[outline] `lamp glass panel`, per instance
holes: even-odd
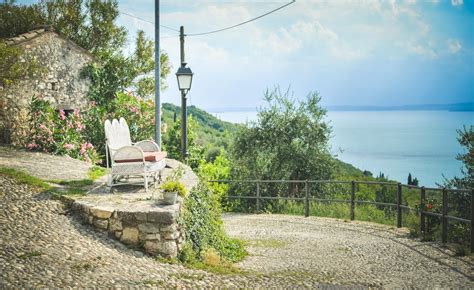
[[[191,86],[192,76],[193,75],[179,75],[178,78],[178,85],[180,90],[189,90]]]

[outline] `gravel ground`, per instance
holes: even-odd
[[[351,223],[330,219],[275,215],[224,215],[224,222],[227,232],[231,235],[248,241],[249,256],[238,264],[247,273],[236,275],[218,275],[160,262],[138,251],[128,248],[105,233],[83,224],[70,215],[62,203],[35,189],[0,174],[0,289],[26,287],[130,287],[201,288],[215,287],[226,288],[331,288],[335,285],[351,289],[355,287],[420,288],[474,288],[473,276],[474,270],[472,257],[458,258],[448,251],[430,243],[421,243],[406,237],[406,233],[386,226],[366,223]],[[0,146],[0,166],[14,167],[44,179],[84,179],[90,165],[70,158],[14,150]]]
[[[472,280],[472,263],[466,258],[462,259],[451,257],[450,253],[429,244],[419,243],[406,238],[403,234],[378,225],[349,223],[330,219],[264,215],[224,215],[226,229],[230,234],[249,241],[249,257],[237,265],[249,273],[240,275],[218,275],[159,262],[141,252],[130,249],[101,232],[82,224],[69,214],[62,203],[51,199],[45,194],[27,185],[19,184],[16,180],[0,175],[0,288],[37,287],[138,287],[194,288],[198,287],[251,288],[330,288],[334,285],[352,287],[457,287],[474,288]]]
[[[437,287],[474,288],[473,277],[474,266],[472,257],[454,257],[453,253],[434,244],[418,242],[407,237],[407,232],[382,225],[359,222],[346,222],[333,219],[279,215],[243,215],[234,214],[223,216],[227,232],[232,236],[249,241],[250,256],[237,265],[242,268],[271,275],[298,277],[299,281],[319,281],[324,283],[394,288],[433,288]]]

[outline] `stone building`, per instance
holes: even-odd
[[[48,28],[41,28],[7,40],[7,45],[18,46],[24,51],[22,61],[29,59],[35,60],[39,67],[38,73],[20,80],[4,88],[0,87],[0,142],[19,146],[24,145],[25,137],[28,132],[28,105],[33,96],[42,97],[50,102],[59,109],[70,110],[83,108],[87,103],[87,95],[91,81],[81,74],[85,66],[93,61],[93,55],[69,40]]]

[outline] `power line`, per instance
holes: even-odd
[[[154,25],[155,23],[151,21],[145,19],[122,11],[120,11],[121,14],[134,18],[135,18],[144,22],[146,22]],[[178,30],[165,25],[162,25],[160,24],[161,27],[166,28],[175,32],[181,32]]]
[[[219,32],[227,30],[243,25],[261,18],[273,13],[290,5],[294,3],[295,3],[296,0],[292,0],[292,1],[284,5],[277,8],[266,13],[246,21],[235,25],[220,29],[207,32],[200,33],[186,34],[186,36],[198,36],[210,34]]]

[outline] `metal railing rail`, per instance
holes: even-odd
[[[355,204],[366,204],[386,206],[396,208],[396,222],[398,228],[402,227],[402,209],[413,211],[416,209],[402,204],[402,196],[403,188],[420,190],[420,206],[425,205],[426,195],[426,191],[435,191],[442,192],[442,198],[441,213],[430,212],[423,210],[419,210],[420,222],[420,232],[424,235],[426,231],[426,216],[436,217],[441,219],[441,229],[442,243],[447,244],[448,224],[449,220],[470,224],[471,243],[470,244],[471,252],[474,252],[474,189],[460,189],[434,188],[389,182],[365,181],[308,180],[256,180],[209,180],[210,183],[256,183],[256,195],[236,196],[226,196],[231,199],[252,199],[256,200],[256,211],[260,213],[261,200],[285,200],[304,201],[304,216],[309,217],[310,201],[325,202],[337,202],[350,204],[350,219],[355,221]],[[372,185],[380,185],[397,186],[397,203],[390,203],[355,199],[356,187],[359,184]],[[351,199],[328,199],[312,197],[307,184],[351,184]],[[260,184],[269,184],[270,183],[293,183],[304,184],[304,197],[261,196]],[[469,219],[448,215],[448,192],[453,193],[471,193],[471,218]]]

